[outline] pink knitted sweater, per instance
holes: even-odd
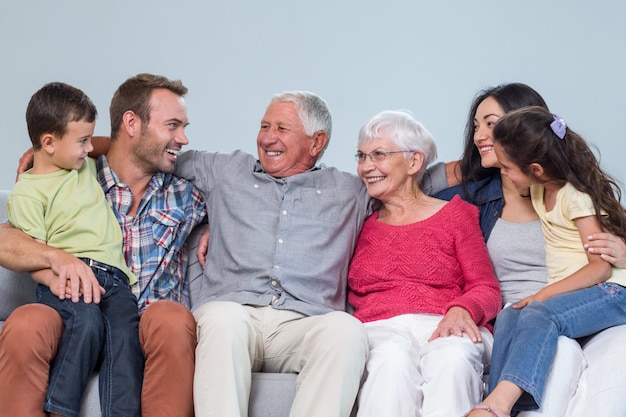
[[[403,314],[420,313],[444,315],[450,307],[457,306],[465,308],[479,326],[494,318],[501,308],[501,294],[479,226],[477,208],[456,196],[430,218],[409,225],[395,226],[378,222],[378,210],[366,220],[357,243],[348,276],[349,290],[349,301],[355,310],[354,315],[363,322],[385,319]]]

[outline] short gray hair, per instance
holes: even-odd
[[[313,93],[305,91],[287,91],[273,96],[269,104],[270,105],[277,102],[289,102],[294,104],[304,128],[305,133],[309,136],[313,136],[317,132],[322,131],[326,133],[328,141],[318,156],[318,161],[322,157],[325,150],[329,143],[332,131],[332,116],[325,101],[320,97]]]
[[[424,158],[424,165],[417,175],[417,179],[420,180],[426,167],[434,161],[437,155],[436,145],[432,136],[426,128],[418,121],[414,119],[410,112],[403,110],[392,111],[388,110],[379,113],[373,117],[362,126],[359,133],[357,146],[360,147],[371,140],[384,137],[389,139],[402,151],[417,151],[423,154]]]

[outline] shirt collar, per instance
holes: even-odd
[[[259,160],[257,159],[255,163],[255,165],[253,169],[253,172],[258,173],[266,173],[262,167],[262,166]],[[326,167],[322,164],[319,166],[314,166],[308,170],[303,172],[312,172]]]
[[[120,184],[120,183],[117,177],[110,167],[107,160],[105,155],[103,155],[98,158],[97,165],[97,179],[106,195],[111,188]]]
[[[468,183],[468,190],[475,200],[480,204],[482,204],[491,201],[498,200],[503,198],[502,184],[500,175],[494,175],[473,183]]]
[[[126,187],[128,186],[119,180],[119,179],[108,163],[105,154],[99,157],[97,164],[97,179],[106,195],[112,187]],[[153,174],[145,194],[147,195],[151,195],[153,190],[168,187],[172,181],[173,175],[162,172],[158,172]]]

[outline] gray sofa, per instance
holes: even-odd
[[[253,373],[249,409],[249,417],[287,417],[295,394],[296,374]],[[34,302],[35,284],[26,273],[17,273],[0,267],[0,332],[4,322],[13,310],[21,305]],[[90,379],[83,400],[80,417],[101,417],[99,404],[97,375],[95,373]],[[195,249],[190,251],[190,263],[187,274],[190,281],[190,287],[191,303],[197,290],[200,283],[202,270],[195,257]],[[0,190],[0,221],[6,221],[5,204],[9,191]],[[190,238],[189,244],[190,248],[195,248],[200,231],[196,230]]]

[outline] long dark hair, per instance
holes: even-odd
[[[500,145],[511,161],[520,167],[525,174],[531,175],[531,164],[536,163],[542,166],[547,177],[552,181],[562,183],[569,182],[579,191],[588,194],[593,202],[597,218],[601,225],[617,236],[626,239],[626,211],[620,203],[621,192],[616,180],[602,170],[598,160],[592,150],[582,137],[567,127],[562,140],[550,126],[556,117],[544,108],[534,106],[513,111],[498,120],[494,128],[494,141]]]
[[[464,151],[460,162],[461,176],[461,183],[466,195],[468,195],[466,188],[467,182],[474,182],[495,175],[500,175],[499,168],[483,168],[481,164],[481,160],[479,152],[474,143],[474,121],[477,109],[482,102],[489,97],[493,97],[506,113],[528,106],[540,106],[546,109],[549,108],[539,93],[527,85],[522,83],[510,83],[508,84],[503,84],[483,90],[477,94],[473,101],[469,111],[465,129]]]

